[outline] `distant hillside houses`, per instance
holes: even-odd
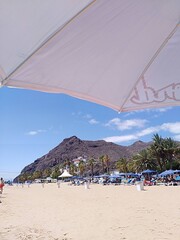
[[[79,157],[72,160],[72,161],[75,166],[78,167],[80,162],[82,161],[86,163],[87,161],[88,160],[84,157],[80,157],[82,156]]]

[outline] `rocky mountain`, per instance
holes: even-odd
[[[104,140],[92,141],[82,140],[76,137],[77,136],[72,136],[72,137],[64,139],[62,142],[48,153],[40,158],[39,158],[29,165],[22,170],[21,174],[26,173],[32,173],[35,171],[42,171],[48,168],[52,168],[58,165],[63,163],[67,160],[71,161],[76,158],[81,157],[88,159],[93,157],[93,158],[97,159],[101,156],[107,154],[110,158],[112,162],[114,162],[123,157],[129,157],[138,152],[148,147],[151,143],[145,143],[141,141],[138,141],[133,144],[129,146],[123,146],[119,145],[109,142],[105,142]]]

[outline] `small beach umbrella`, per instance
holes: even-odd
[[[143,171],[140,173],[144,175],[145,174],[151,175],[150,174],[152,175],[157,173],[157,171],[148,169]]]
[[[137,175],[137,174],[130,172],[125,174],[127,175],[126,176],[132,177],[136,177]]]
[[[121,176],[126,176],[126,173],[122,173],[122,172],[117,175]]]
[[[163,176],[173,175],[174,174],[174,170],[167,170],[163,172],[158,175]]]
[[[43,91],[43,92],[62,93],[110,107],[118,111],[128,111],[153,107],[159,107],[180,105],[180,69],[179,65],[180,59],[180,0],[137,0],[97,0],[53,0],[33,1],[16,0],[12,1],[0,1],[0,30],[1,34],[0,43],[0,85],[5,86]]]
[[[147,177],[150,181],[151,176],[157,173],[157,171],[148,169],[146,170],[145,170],[142,172],[140,173],[144,176],[148,176]]]

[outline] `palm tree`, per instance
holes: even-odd
[[[133,159],[133,155],[131,159],[128,159],[128,163],[127,166],[128,172],[137,172],[137,168],[136,163]]]
[[[56,166],[54,170],[53,170],[51,175],[53,179],[57,179],[60,174],[59,166]]]
[[[46,168],[43,172],[43,177],[45,178],[50,176],[52,172],[53,171],[49,168]]]
[[[143,170],[150,169],[155,169],[156,167],[156,165],[154,159],[150,156],[149,151],[148,149],[145,149],[141,151],[137,154],[133,156],[133,160],[135,167],[135,171],[138,172],[142,172]]]
[[[82,160],[81,160],[78,165],[80,176],[83,176],[86,168],[85,162]]]
[[[127,158],[121,158],[115,163],[117,164],[115,164],[118,171],[120,172],[124,172],[124,173],[128,172],[128,162]]]
[[[110,159],[108,155],[104,155],[103,159],[105,166],[107,175],[108,173],[109,175],[109,171],[110,169],[109,170],[110,166]]]
[[[170,169],[172,169],[173,162],[173,158],[174,158],[177,152],[178,146],[178,144],[169,137],[169,138],[164,139],[164,150],[166,158],[169,163]]]
[[[75,175],[76,171],[77,173],[77,168],[72,162],[69,167],[69,172],[71,175]]]
[[[167,164],[169,164],[170,169],[172,169],[173,161],[174,158],[177,154],[179,150],[178,146],[175,141],[174,141],[170,138],[168,138],[164,139],[157,134],[155,134],[153,138],[153,143],[150,147],[149,150],[152,157],[156,158],[158,164],[161,171],[167,168]]]
[[[88,160],[88,164],[90,167],[91,173],[92,178],[94,174],[94,169],[95,159],[93,157]]]
[[[164,141],[162,137],[157,134],[155,134],[153,138],[153,143],[150,147],[149,150],[151,157],[156,159],[157,161],[157,163],[160,169],[160,171],[164,171],[162,170],[165,169],[166,163],[164,151],[163,148],[164,150]]]
[[[105,168],[104,159],[104,155],[103,155],[99,157],[99,160],[102,166],[103,175],[105,172]]]

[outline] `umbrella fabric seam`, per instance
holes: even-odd
[[[160,53],[162,50],[166,45],[169,39],[171,39],[174,34],[180,25],[180,22],[177,23],[175,27],[166,38],[164,41],[155,53],[149,62],[146,66],[138,79],[135,83],[132,89],[124,101],[120,109],[119,108],[120,113],[122,111],[124,106],[128,100],[130,96],[134,90],[135,87],[142,78],[157,57]]]
[[[94,102],[92,103],[100,104],[106,107],[109,107],[117,111],[118,111],[118,107],[116,105],[110,104],[100,99],[98,99],[88,95],[89,94],[85,93],[84,94],[79,92],[66,89],[65,89],[61,87],[59,88],[55,87],[51,87],[52,90],[49,90],[49,87],[47,87],[47,91],[44,87],[44,85],[31,83],[27,83],[22,81],[20,81],[16,79],[9,79],[9,81],[13,81],[15,84],[12,86],[8,85],[8,82],[7,82],[3,85],[12,88],[17,88],[21,89],[22,88],[26,88],[30,90],[35,90],[48,93],[63,93],[69,95],[73,96],[71,97],[76,97],[80,99],[85,99],[83,100]],[[24,86],[22,87],[19,86],[18,83],[24,83]],[[43,91],[41,86],[43,86],[44,90]],[[16,87],[15,85],[16,83]]]
[[[82,9],[74,16],[65,23],[58,29],[47,38],[47,39],[43,41],[41,45],[36,48],[27,58],[12,71],[2,82],[3,82],[7,83],[11,76],[12,77],[25,63],[41,49],[52,39],[68,25],[77,17],[93,4],[96,0],[92,0],[92,2],[91,2],[86,6]]]

